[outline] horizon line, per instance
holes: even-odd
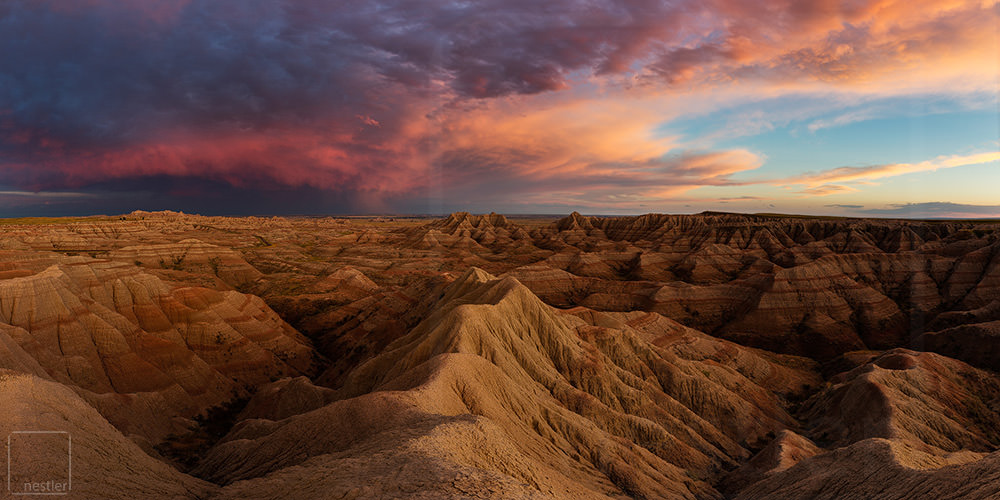
[[[860,216],[768,212],[735,212],[712,210],[688,213],[651,212],[621,214],[584,213],[577,210],[557,213],[501,212],[494,211],[482,212],[463,210],[435,213],[392,213],[388,212],[356,214],[319,213],[283,214],[205,214],[166,209],[160,210],[144,210],[138,209],[130,212],[114,214],[60,215],[27,215],[11,217],[0,215],[0,221],[11,221],[27,219],[82,219],[101,218],[120,219],[132,215],[138,212],[152,214],[174,214],[204,217],[243,218],[333,218],[360,219],[384,217],[393,217],[417,219],[424,218],[445,218],[451,215],[465,213],[476,216],[494,214],[515,218],[542,217],[564,218],[576,213],[582,216],[603,218],[626,217],[639,217],[647,215],[687,216],[733,215],[780,218],[795,218],[890,221],[935,222],[947,221],[964,222],[1000,223],[1000,217],[920,217],[914,218],[896,217]]]

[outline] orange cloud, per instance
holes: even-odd
[[[938,89],[953,91],[960,89],[988,90],[994,87],[998,66],[998,13],[995,1],[880,1],[845,3],[834,1],[795,2],[777,1],[753,2],[724,0],[706,3],[706,9],[724,19],[723,34],[689,46],[671,47],[657,57],[641,76],[646,82],[687,83],[691,85],[716,85],[755,80],[768,81],[790,90],[828,86],[858,89],[868,93],[896,93]]]
[[[800,191],[800,193],[812,196],[824,196],[832,194],[847,192],[857,191],[856,189],[843,185],[827,184],[817,186]]]
[[[994,161],[994,156],[940,158],[923,163],[850,167],[774,180],[739,180],[739,176],[763,165],[763,155],[746,149],[714,150],[713,139],[676,137],[662,132],[663,123],[745,102],[791,95],[822,96],[834,105],[845,96],[866,98],[927,93],[995,93],[1000,66],[997,25],[1000,10],[994,0],[745,1],[591,2],[585,10],[576,2],[383,2],[376,8],[335,2],[268,0],[245,2],[86,0],[16,4],[11,29],[0,33],[0,41],[23,49],[0,54],[4,66],[31,69],[9,73],[0,94],[0,182],[20,190],[82,188],[114,180],[159,176],[198,177],[249,189],[305,186],[418,198],[437,191],[460,199],[513,198],[540,201],[559,199],[586,206],[623,206],[667,200],[697,187],[757,184],[796,185],[812,196],[848,191],[861,183],[912,172]],[[761,115],[726,131],[751,135],[775,126]],[[869,118],[863,110],[829,121],[814,121],[811,130]]]
[[[838,183],[852,182],[854,183],[865,182],[902,175],[933,170],[990,163],[1000,161],[1000,151],[995,151],[966,155],[941,156],[934,159],[914,164],[906,163],[867,166],[861,167],[840,167],[816,173],[806,174],[791,178],[776,180],[775,184],[801,184],[810,187],[805,192],[818,195],[831,194],[835,192],[855,190],[846,186],[834,185]]]

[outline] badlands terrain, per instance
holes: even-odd
[[[457,213],[444,218],[230,218],[136,212],[124,216],[71,219],[8,219],[0,222],[0,436],[27,430],[63,431],[72,435],[72,498],[310,499],[323,498],[975,499],[1000,498],[1000,224],[970,221],[896,221],[724,214],[514,218]],[[38,446],[27,451],[35,467],[21,474],[59,476],[67,448]]]

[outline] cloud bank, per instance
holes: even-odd
[[[597,207],[656,202],[701,186],[740,185],[739,175],[763,164],[760,154],[742,149],[705,150],[656,133],[655,127],[685,107],[685,100],[717,88],[741,88],[758,95],[838,89],[875,95],[927,91],[980,91],[996,84],[996,1],[906,2],[893,0],[792,2],[785,0],[746,2],[731,0],[656,2],[486,0],[475,2],[415,1],[139,0],[11,0],[0,5],[0,185],[11,191],[130,193],[143,192],[194,198],[228,191],[228,205],[263,194],[315,190],[346,201],[348,210],[411,209],[434,197],[551,199]],[[840,188],[846,180],[890,174],[905,166],[855,167],[798,179],[815,194]]]
[[[947,202],[922,202],[920,203],[910,203],[893,205],[888,208],[859,210],[864,214],[879,217],[920,218],[996,218],[1000,219],[1000,205],[978,205]]]

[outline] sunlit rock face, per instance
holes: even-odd
[[[177,429],[178,419],[193,417],[210,407],[222,404],[276,378],[309,373],[313,370],[313,351],[309,341],[277,316],[260,298],[235,292],[193,287],[174,287],[139,267],[106,260],[54,257],[54,264],[31,274],[0,281],[0,335],[15,353],[25,354],[12,359],[8,368],[26,367],[36,363],[43,371],[27,370],[76,388],[116,425],[156,441]],[[166,426],[162,429],[141,420],[150,418]]]

